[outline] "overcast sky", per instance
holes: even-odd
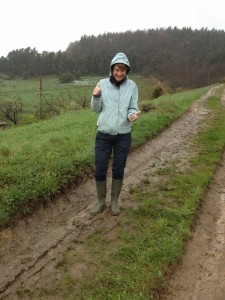
[[[219,0],[134,0],[42,0],[1,0],[0,29],[0,56],[6,56],[10,51],[28,47],[35,48],[38,52],[47,51],[52,51],[56,52],[60,50],[64,51],[71,42],[80,40],[82,35],[97,35],[110,32],[123,32],[129,30],[133,31],[137,30],[172,27],[177,26],[178,28],[187,27],[194,29],[208,28],[209,30],[213,28],[225,30],[225,0]]]

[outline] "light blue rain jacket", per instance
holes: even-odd
[[[92,96],[91,102],[91,106],[92,110],[96,112],[100,112],[100,114],[97,122],[98,130],[103,133],[114,135],[115,134],[123,134],[127,133],[131,131],[132,122],[128,121],[128,116],[138,111],[138,90],[136,84],[131,80],[127,78],[121,85],[117,87],[116,85],[111,83],[109,78],[99,80],[99,84],[102,92],[99,98]],[[124,53],[119,53],[112,59],[111,66],[117,63],[121,63],[126,64],[130,69],[130,65],[128,59]]]

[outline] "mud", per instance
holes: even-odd
[[[170,282],[170,287],[169,294],[163,299],[168,300],[225,300],[225,152],[224,150],[221,162],[217,168],[213,179],[205,195],[200,215],[191,239],[187,245],[185,255],[181,264]],[[225,91],[222,96],[222,101],[225,106]]]
[[[66,194],[59,197],[47,206],[41,207],[31,216],[19,221],[16,227],[6,229],[0,233],[0,299],[17,299],[16,291],[20,289],[41,288],[49,285],[56,280],[58,275],[55,266],[62,256],[63,252],[69,248],[74,241],[81,245],[84,240],[107,220],[107,225],[111,230],[115,227],[118,221],[126,212],[126,208],[133,205],[129,200],[129,190],[139,184],[146,174],[151,175],[157,170],[174,161],[180,169],[186,168],[188,160],[193,153],[193,138],[200,129],[204,118],[211,116],[205,105],[208,98],[214,93],[213,89],[195,102],[187,112],[160,135],[129,155],[125,178],[120,201],[122,212],[118,218],[111,216],[108,209],[98,216],[94,217],[90,215],[90,210],[95,202],[95,186],[94,179],[90,179],[74,188]],[[225,169],[225,163],[221,162],[206,199],[197,228],[190,243],[187,248],[187,252],[183,263],[178,272],[170,283],[170,299],[225,299],[225,285],[218,286],[218,277],[224,275],[223,264],[225,254],[224,247],[224,230],[225,214],[223,210],[225,203],[225,187],[224,183]],[[218,290],[218,298],[207,298],[205,287],[207,283],[208,289],[212,285],[211,294]],[[186,268],[189,272],[188,279],[185,274]],[[108,187],[110,188],[110,175],[109,173]]]

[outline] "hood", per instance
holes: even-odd
[[[112,74],[112,68],[114,64],[116,64],[120,63],[124,64],[128,66],[128,69],[127,74],[128,74],[130,70],[130,65],[129,61],[127,57],[123,52],[118,52],[120,53],[117,53],[114,57],[111,62],[110,70],[110,74]]]

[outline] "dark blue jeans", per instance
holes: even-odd
[[[131,133],[117,135],[113,135],[105,134],[98,132],[96,136],[95,147],[95,180],[100,181],[106,180],[109,161],[112,153],[113,153],[112,175],[113,179],[123,180],[124,174],[124,170],[126,166],[127,158],[131,144]]]

